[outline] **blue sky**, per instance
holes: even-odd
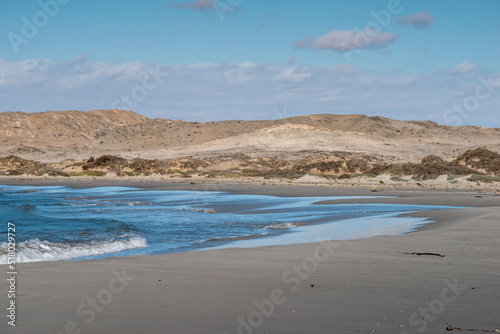
[[[268,119],[316,113],[357,114],[377,115],[406,120],[431,120],[448,125],[474,125],[499,127],[500,83],[500,1],[436,1],[414,0],[363,1],[235,0],[106,1],[50,0],[32,1],[0,0],[0,111],[84,110],[118,108],[129,109],[151,117],[204,121],[226,119]]]

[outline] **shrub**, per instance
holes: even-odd
[[[500,175],[500,154],[489,150],[485,148],[477,148],[475,149],[469,150],[464,153],[455,159],[455,163],[463,165],[476,169],[480,169],[484,170],[488,173]]]
[[[474,174],[476,175],[473,175],[469,178],[466,180],[473,182],[480,182],[487,183],[496,182],[500,182],[500,177],[498,176],[480,175]]]
[[[423,164],[438,163],[442,163],[445,161],[442,158],[434,155],[430,155],[425,157],[421,160],[422,165]]]
[[[90,157],[86,164],[82,165],[82,170],[86,171],[91,170],[95,168],[102,168],[106,167],[110,170],[118,170],[125,165],[126,161],[125,159],[117,156],[111,155],[103,155],[97,158]]]
[[[61,176],[65,177],[69,177],[70,175],[64,172],[57,170],[51,170],[48,172],[48,176],[55,177]]]
[[[136,172],[142,171],[163,170],[167,167],[168,167],[168,163],[156,159],[152,160],[150,160],[139,158],[135,158],[129,163],[124,167],[126,167],[130,168]]]
[[[350,159],[352,160],[347,160],[346,165],[346,170],[349,172],[353,173],[358,171],[363,172],[367,170],[368,169],[368,165],[366,161],[367,160],[357,159]]]

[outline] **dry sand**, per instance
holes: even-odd
[[[17,328],[8,326],[6,316],[0,323],[0,333],[285,333],[444,333],[447,324],[465,329],[489,330],[500,329],[500,259],[500,247],[497,239],[500,234],[500,195],[472,192],[414,191],[385,190],[381,194],[402,196],[395,199],[377,199],[378,202],[468,206],[472,208],[422,212],[411,215],[429,217],[435,221],[416,232],[395,236],[382,236],[357,240],[244,249],[228,249],[148,256],[134,256],[81,261],[18,264]],[[214,185],[217,189],[245,193],[304,196],[338,195],[371,195],[370,189],[351,189],[296,186],[225,185]],[[213,190],[204,185],[151,183],[148,188]],[[7,281],[2,278],[0,286],[3,301],[7,288]],[[437,253],[446,257],[405,254],[414,252]],[[5,278],[7,267],[0,265],[0,271]],[[72,180],[72,186],[90,186]],[[124,184],[144,187],[144,183]],[[348,202],[364,202],[359,198]]]
[[[243,153],[255,157],[281,157],[292,160],[306,154],[333,155],[337,152],[348,152],[376,157],[388,162],[419,162],[423,157],[433,154],[450,161],[467,150],[485,146],[494,151],[500,151],[500,129],[471,126],[453,127],[440,125],[429,121],[402,121],[379,117],[369,117],[365,115],[341,115],[327,114],[290,117],[278,120],[246,121],[233,120],[203,123],[195,122],[173,121],[166,119],[151,119],[130,111],[118,110],[92,110],[87,112],[73,111],[36,113],[8,112],[0,113],[0,156],[15,155],[26,159],[52,163],[70,159],[82,160],[106,154],[116,154],[128,159],[139,157],[149,159],[175,159],[183,157],[206,157],[237,153]]]

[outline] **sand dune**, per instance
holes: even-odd
[[[71,111],[30,114],[18,112],[0,113],[0,154],[15,154],[21,157],[46,162],[60,161],[68,158],[81,159],[104,154],[117,154],[126,158],[141,157],[153,159],[167,159],[199,155],[203,156],[238,152],[242,153],[286,158],[292,152],[332,152],[336,151],[355,152],[386,157],[387,161],[415,162],[430,154],[451,158],[471,148],[486,146],[491,150],[500,151],[500,130],[472,126],[454,127],[440,125],[429,121],[401,121],[378,117],[370,117],[363,115],[335,115],[329,114],[292,117],[278,120],[244,121],[235,120],[202,123],[196,122],[173,121],[166,119],[150,119],[130,111],[116,110],[101,110],[87,112]]]
[[[473,126],[451,127],[428,121],[402,121],[362,115],[335,115],[329,114],[292,117],[278,120],[244,121],[236,120],[201,123],[148,118],[130,111],[114,110],[99,110],[85,112],[73,111],[32,114],[17,112],[0,113],[0,175],[36,177],[79,176],[135,177],[140,176],[165,178],[221,178],[230,177],[285,178],[294,182],[329,184],[336,183],[342,175],[342,183],[391,184],[400,185],[404,183],[418,186],[467,187],[500,180],[498,176],[500,156],[500,130]],[[440,175],[446,175],[444,182],[433,181]],[[94,162],[90,157],[103,157]],[[487,147],[486,151],[472,150]],[[486,178],[473,174],[487,174]],[[467,158],[466,152],[473,152]],[[351,176],[357,180],[348,181]]]

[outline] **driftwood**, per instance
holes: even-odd
[[[480,332],[493,332],[500,333],[500,330],[498,329],[486,330],[488,329],[463,329],[456,327],[450,326],[452,325],[447,325],[446,330],[449,331],[457,330],[458,331],[463,331]]]
[[[432,256],[445,257],[445,255],[438,254],[438,253],[418,252],[413,252],[411,253],[405,252],[402,254],[419,255],[427,255]]]

